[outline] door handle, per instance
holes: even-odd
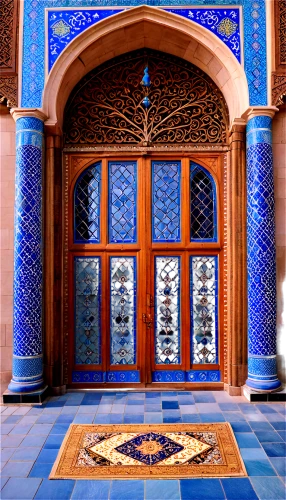
[[[151,327],[151,324],[153,320],[151,315],[150,314],[146,314],[144,312],[142,316],[143,322],[144,323],[146,324],[148,329],[152,328]]]

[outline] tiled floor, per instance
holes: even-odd
[[[89,393],[70,393],[57,398],[52,398],[42,406],[35,407],[1,406],[2,450],[1,454],[2,468],[1,499],[59,499],[134,500],[188,500],[229,499],[250,500],[258,498],[262,500],[277,500],[286,498],[285,487],[285,407],[284,403],[266,404],[249,404],[244,397],[231,397],[223,392],[185,392],[119,393],[115,392]],[[223,422],[231,422],[248,472],[249,478],[163,480],[95,481],[47,480],[48,476],[61,444],[70,423],[167,423],[190,422]]]

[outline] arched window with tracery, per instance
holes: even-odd
[[[217,241],[217,218],[216,195],[216,188],[214,180],[211,174],[203,167],[191,161],[190,191],[191,197],[191,241],[209,242],[213,242]]]

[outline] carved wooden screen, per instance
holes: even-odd
[[[66,105],[64,125],[65,144],[69,145],[82,144],[97,145],[126,144],[130,145],[171,144],[225,144],[227,140],[227,109],[222,93],[205,73],[185,60],[156,51],[144,49],[121,56],[99,66],[84,77],[74,89]],[[149,93],[150,106],[146,109],[142,102],[144,97],[144,90],[141,83],[145,65],[148,65],[151,82]]]

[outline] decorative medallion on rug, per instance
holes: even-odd
[[[245,469],[230,423],[219,423],[217,424],[176,424],[110,425],[92,425],[72,424],[66,435],[51,473],[50,479],[66,479],[141,478],[172,478],[191,477],[248,476]]]

